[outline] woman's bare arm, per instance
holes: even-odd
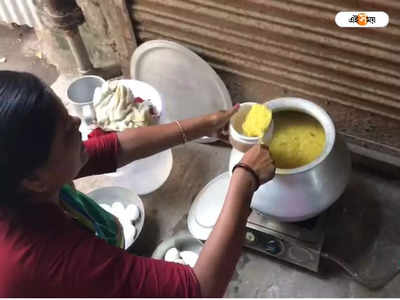
[[[184,139],[181,130],[176,122],[171,122],[173,123],[124,130],[123,132],[118,133],[118,137],[120,145],[120,150],[118,154],[117,160],[118,168],[137,159],[143,158],[183,143]],[[183,120],[179,122],[188,141],[196,139],[205,136],[209,136],[215,134],[227,124],[231,116],[238,110],[239,106],[233,108],[225,112],[220,112],[200,117]]]
[[[222,210],[215,226],[203,249],[195,266],[194,271],[200,283],[202,295],[204,297],[222,297],[232,277],[237,262],[239,258],[244,240],[246,222],[250,212],[250,203],[257,184],[250,172],[242,168],[236,168],[232,175],[229,187]],[[260,182],[264,183],[273,178],[275,172],[275,168],[266,146],[255,145],[247,152],[241,161],[251,167],[258,175]]]
[[[237,262],[240,256],[242,246],[244,239],[245,225],[250,212],[250,203],[252,195],[253,184],[249,174],[244,170],[237,169],[232,177],[224,205],[215,227],[206,243],[194,268],[195,273],[200,283],[202,295],[204,297],[222,297],[229,282],[232,276]]]

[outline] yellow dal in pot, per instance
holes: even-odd
[[[310,116],[301,112],[289,111],[281,111],[273,114],[274,126],[274,134],[269,147],[277,168],[288,169],[296,168],[307,164],[313,161],[319,157],[323,150],[325,145],[325,133],[323,128],[317,120]]]

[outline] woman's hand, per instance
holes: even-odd
[[[225,111],[222,110],[210,115],[205,116],[207,125],[209,128],[209,136],[216,137],[224,142],[229,143],[229,121],[232,116],[239,110],[241,104],[237,104],[229,110]]]
[[[245,164],[254,170],[258,177],[261,185],[271,180],[275,175],[275,167],[274,162],[271,157],[268,146],[259,144],[253,146],[247,151],[243,157],[240,162]]]

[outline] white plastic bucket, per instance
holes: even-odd
[[[242,125],[244,123],[246,116],[250,110],[252,106],[259,103],[251,102],[240,103],[240,108],[238,112],[232,116],[230,123],[230,141],[233,147],[241,152],[245,152],[249,149],[254,145],[260,142],[260,137],[249,137],[243,134]],[[271,119],[271,123],[266,133],[262,138],[262,142],[267,145],[271,142],[273,134],[273,129],[274,125]]]

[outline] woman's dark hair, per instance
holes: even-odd
[[[11,205],[15,202],[18,195],[19,186],[22,180],[31,174],[36,169],[44,165],[48,160],[52,143],[55,135],[57,116],[57,108],[54,94],[51,91],[41,80],[32,74],[9,71],[0,71],[0,184],[2,195],[0,200],[0,204]]]

